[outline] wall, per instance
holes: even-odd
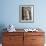
[[[0,26],[2,24],[6,26],[10,24],[12,24],[17,28],[27,28],[31,27],[29,28],[34,27],[39,27],[40,24],[41,27],[45,27],[46,29],[46,22],[44,21],[46,18],[46,12],[45,14],[46,10],[46,5],[45,7],[46,1],[41,0],[43,1],[40,0],[27,0],[29,1],[25,0],[0,0],[0,6],[1,4],[0,8],[1,6],[0,10],[1,14],[0,15]],[[34,5],[34,23],[20,23],[19,20],[19,5]]]
[[[39,2],[38,1],[30,0],[26,1],[28,0],[1,0],[1,10],[0,21],[0,25],[3,24],[6,26],[10,24],[12,24],[17,28],[30,28],[28,27],[32,28],[30,27],[35,27],[39,26],[39,20],[38,9],[39,11],[38,7],[40,6],[37,6]],[[19,5],[34,5],[34,23],[20,23],[19,20]]]

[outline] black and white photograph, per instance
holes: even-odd
[[[34,8],[34,5],[20,5],[19,9],[20,7],[20,12],[19,10],[20,14],[20,16],[19,19],[20,17],[20,22],[33,22],[34,20],[33,21],[34,17],[34,10],[33,12]]]

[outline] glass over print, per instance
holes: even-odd
[[[34,10],[34,5],[20,5],[19,9],[20,7],[20,12],[19,10],[20,14],[20,22],[33,22],[34,20],[34,12],[33,14]]]

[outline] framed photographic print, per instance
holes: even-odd
[[[22,22],[34,22],[34,5],[20,5],[19,9],[19,13],[20,17],[19,15],[19,21]]]

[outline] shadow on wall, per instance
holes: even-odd
[[[0,24],[0,43],[2,43],[2,40],[3,32],[7,31],[3,29],[6,28],[4,24]]]

